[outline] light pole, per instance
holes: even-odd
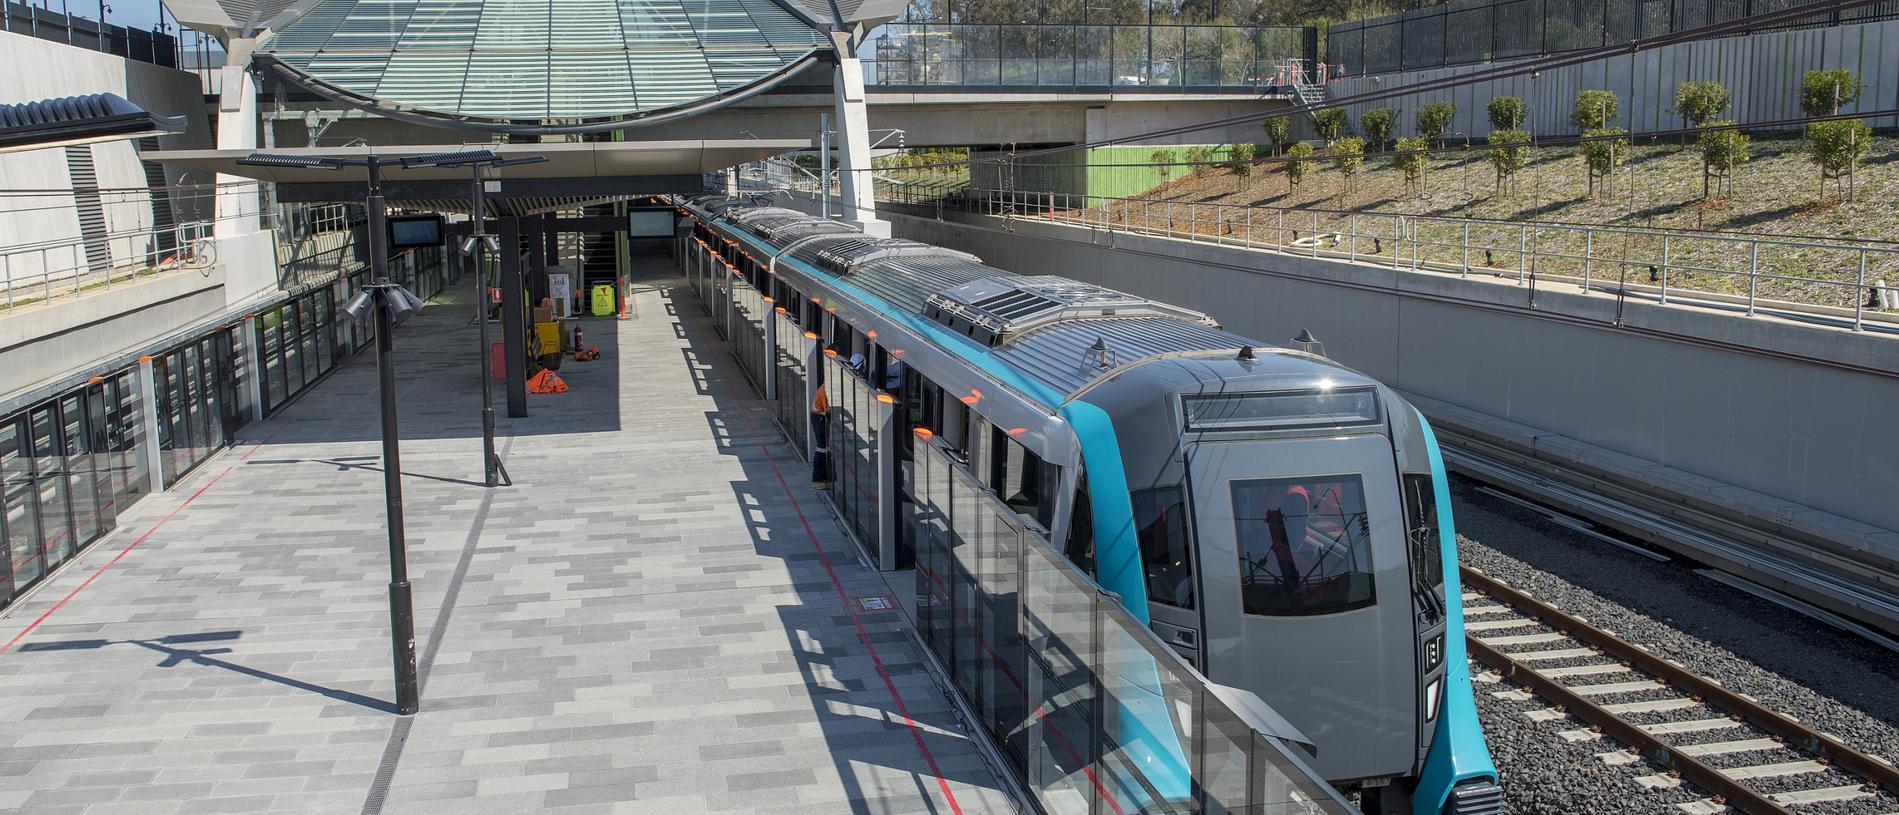
[[[397,407],[395,401],[394,361],[392,357],[394,325],[421,311],[422,301],[415,294],[381,276],[384,270],[375,268],[376,278],[345,303],[342,310],[355,320],[374,302],[376,313],[376,335],[385,491],[391,575],[389,582],[397,714],[410,716],[420,709],[411,584],[408,580],[402,498]],[[372,231],[378,219],[371,210]]]
[[[476,271],[474,284],[480,343],[477,358],[482,395],[481,412],[483,436],[484,483],[488,488],[512,483],[495,449],[495,419],[492,404],[492,387],[488,371],[490,355],[485,252],[499,252],[501,248],[496,237],[485,232],[485,182],[482,176],[482,167],[501,167],[546,162],[545,156],[520,156],[504,158],[486,150],[417,156],[404,161],[404,166],[469,167],[471,172],[471,211],[472,234],[463,241],[462,250],[473,258]]]
[[[351,319],[358,319],[373,301],[376,307],[377,358],[381,407],[381,430],[390,568],[389,596],[397,714],[408,716],[420,710],[411,585],[408,581],[392,347],[394,326],[422,310],[422,300],[406,289],[388,280],[386,206],[381,187],[382,167],[399,165],[406,168],[442,165],[471,154],[447,154],[393,158],[374,156],[332,156],[256,153],[235,162],[242,165],[298,169],[338,170],[348,165],[366,168],[368,191],[365,203],[368,217],[367,239],[372,281],[341,307]]]

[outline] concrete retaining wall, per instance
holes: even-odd
[[[1450,130],[1482,138],[1490,132],[1485,107],[1494,96],[1517,96],[1533,106],[1531,124],[1540,135],[1575,135],[1569,119],[1578,90],[1605,89],[1617,94],[1621,113],[1611,125],[1639,133],[1683,128],[1681,117],[1668,111],[1681,81],[1718,81],[1731,92],[1731,107],[1726,117],[1744,123],[1781,121],[1802,116],[1799,101],[1802,77],[1806,70],[1845,68],[1857,72],[1863,85],[1859,101],[1842,112],[1899,109],[1899,20],[1832,27],[1775,32],[1672,45],[1586,64],[1546,70],[1533,83],[1529,75],[1479,82],[1439,92],[1410,95],[1346,107],[1354,124],[1366,108],[1393,107],[1401,109],[1402,135],[1415,135],[1414,111],[1425,102],[1452,101],[1459,114]],[[1326,86],[1334,99],[1495,67],[1489,64],[1397,73],[1335,81]],[[1868,120],[1875,127],[1899,126],[1899,117],[1889,116]]]
[[[66,374],[90,362],[151,342],[226,308],[224,266],[218,263],[203,270],[182,270],[127,283],[115,283],[111,290],[91,292],[81,297],[60,298],[0,317],[0,395],[8,395]]]
[[[1327,354],[1407,392],[1458,407],[1464,416],[1494,417],[1504,435],[1541,436],[1543,445],[1575,448],[1568,455],[1611,461],[1615,470],[1643,473],[1701,499],[1840,538],[1899,548],[1899,409],[1899,340],[1632,301],[1623,304],[1620,328],[1614,298],[1565,286],[1537,291],[1535,308],[1528,307],[1528,289],[1507,282],[1301,257],[1019,220],[1005,232],[997,218],[951,213],[946,221],[889,213],[896,235],[972,252],[993,265],[1026,274],[1062,274],[1204,310],[1238,333],[1282,345],[1303,327],[1325,341]]]

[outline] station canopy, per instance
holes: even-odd
[[[332,99],[398,119],[502,131],[548,132],[631,127],[693,115],[768,89],[828,54],[833,47],[823,24],[788,0],[320,0],[292,11],[258,46],[254,58],[289,75],[292,81]]]

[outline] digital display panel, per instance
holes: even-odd
[[[674,236],[675,214],[671,209],[634,209],[629,211],[629,235],[634,238],[670,238]]]
[[[1346,388],[1275,392],[1187,396],[1183,400],[1188,431],[1275,430],[1324,428],[1374,424],[1380,421],[1377,395],[1371,387]]]
[[[440,216],[415,216],[395,217],[388,219],[389,241],[391,249],[431,246],[439,246],[442,242],[443,220]]]

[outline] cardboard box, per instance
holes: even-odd
[[[537,306],[532,309],[532,321],[537,324],[550,322],[554,320],[553,313],[553,308],[550,306]]]

